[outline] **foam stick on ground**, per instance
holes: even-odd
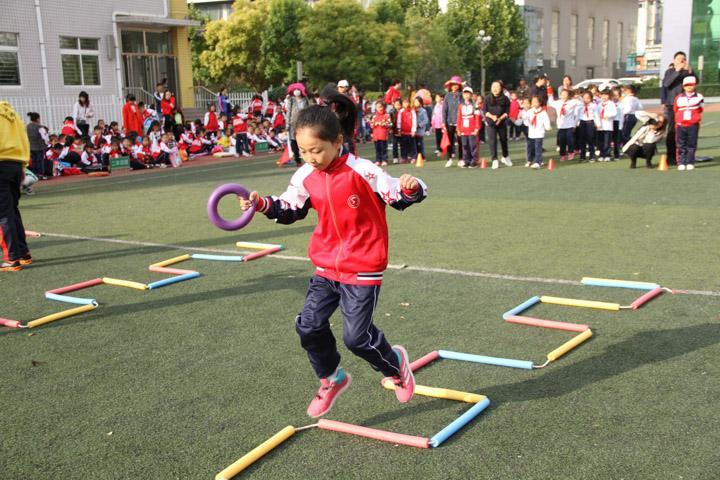
[[[200,276],[200,272],[192,272],[187,274],[181,275],[150,283],[147,286],[149,290],[160,288],[169,285],[185,281],[196,278]]]
[[[563,330],[567,331],[582,332],[588,329],[588,325],[554,321],[539,319],[531,317],[512,315],[505,319],[509,323],[521,324],[531,326]]]
[[[158,273],[174,275],[183,275],[193,273],[195,272],[191,270],[162,267],[151,266],[150,265],[149,270],[155,273]]]
[[[410,369],[414,372],[420,369],[439,358],[439,354],[437,350],[429,353],[417,359],[410,364]]]
[[[235,476],[262,457],[292,436],[296,431],[293,426],[287,426],[254,449],[223,470],[215,476],[215,480],[229,480]]]
[[[96,309],[99,304],[95,303],[93,304],[80,306],[78,307],[60,312],[43,317],[40,318],[27,323],[27,328],[32,328],[36,327],[58,320],[66,318]]]
[[[255,250],[264,250],[268,249],[277,248],[284,249],[284,246],[280,244],[272,244],[266,243],[248,242],[240,241],[236,243],[237,248],[241,248]]]
[[[518,315],[525,310],[526,310],[542,300],[539,296],[534,296],[521,304],[503,314],[504,319],[512,315]]]
[[[103,283],[103,278],[97,278],[91,280],[51,290],[47,291],[50,293],[60,295],[71,292],[83,289],[92,287]]]
[[[283,249],[279,247],[275,247],[263,250],[244,256],[243,261],[246,262],[265,256],[275,253]]]
[[[583,300],[548,296],[543,296],[539,298],[542,303],[577,307],[601,309],[617,311],[620,310],[620,304],[604,302]]]
[[[0,319],[0,326],[4,326],[10,328],[20,328],[22,324],[18,321],[1,318]]]
[[[477,403],[481,401],[485,398],[483,395],[449,389],[430,387],[416,384],[415,389],[415,394],[435,398],[459,401],[469,403]],[[383,379],[383,387],[389,390],[395,390],[395,384],[389,379]]]
[[[490,405],[490,400],[485,396],[483,400],[477,403],[455,420],[432,437],[429,442],[431,447],[437,447],[440,445],[475,418]]]
[[[130,288],[140,290],[146,290],[149,288],[146,284],[130,281],[105,277],[102,279],[103,283],[108,285],[115,286]]]
[[[533,362],[520,360],[493,357],[456,352],[451,351],[439,350],[440,357],[446,359],[456,360],[507,367],[525,369],[533,369]]]
[[[649,291],[632,302],[631,307],[633,310],[637,310],[641,306],[659,295],[663,292],[663,287],[658,287],[654,289]]]
[[[562,345],[551,352],[547,354],[547,359],[549,363],[556,360],[587,340],[592,337],[592,331],[588,329]]]
[[[418,448],[429,448],[429,439],[423,437],[413,436],[364,427],[357,425],[330,420],[320,419],[317,426],[321,429],[351,434],[395,444],[410,446]]]
[[[193,254],[192,257],[194,259],[216,261],[232,261],[239,262],[244,260],[244,256],[233,256],[219,255],[197,254]]]
[[[152,264],[151,267],[166,267],[178,263],[191,259],[191,254],[184,254],[179,256],[159,262]]]
[[[46,299],[51,300],[59,301],[61,302],[82,305],[89,305],[95,303],[96,301],[95,299],[74,297],[64,295],[60,295],[49,292],[46,292],[45,295]]]
[[[583,277],[581,281],[584,285],[608,287],[621,288],[645,290],[652,290],[659,287],[660,285],[654,283],[646,282],[628,281],[620,280],[604,279],[588,277]]]

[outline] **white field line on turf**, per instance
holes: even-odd
[[[405,270],[471,277],[486,278],[500,280],[553,284],[572,285],[579,286],[583,284],[579,281],[549,278],[521,276],[491,273],[429,267],[405,265],[391,265],[387,269],[398,270]],[[200,252],[231,254],[239,254],[238,250],[220,249],[189,246],[107,238],[82,236],[56,233],[38,232],[45,236],[50,237],[128,245],[195,251]],[[309,262],[309,258],[305,257],[278,254],[274,254],[267,257],[287,260]],[[720,292],[695,290],[681,290],[682,293],[693,295],[708,296],[720,296]]]

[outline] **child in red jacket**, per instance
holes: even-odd
[[[684,93],[680,94],[675,98],[674,105],[677,141],[677,156],[678,170],[694,170],[695,154],[697,147],[697,143],[699,132],[700,122],[702,118],[704,99],[702,95],[696,92],[696,78],[693,76],[684,77],[683,84]]]
[[[400,133],[400,147],[401,163],[409,163],[415,158],[415,135],[417,128],[417,113],[410,105],[409,99],[403,99],[401,108],[397,115],[397,128]]]
[[[388,136],[388,131],[392,129],[392,120],[389,114],[385,112],[385,107],[383,102],[379,100],[376,103],[376,112],[372,117],[370,123],[372,130],[372,137],[375,144],[376,152],[376,160],[375,165],[380,166],[388,166],[387,144]]]
[[[477,164],[477,153],[478,135],[480,127],[480,115],[472,100],[473,91],[471,87],[465,87],[462,94],[463,100],[458,109],[458,114],[456,131],[459,137],[462,150],[462,160],[457,164],[462,168],[476,168]]]
[[[388,234],[385,212],[386,205],[402,210],[426,197],[426,187],[421,181],[407,174],[395,179],[368,160],[358,158],[343,150],[344,129],[340,121],[330,108],[314,105],[300,111],[295,124],[295,135],[305,163],[293,176],[286,192],[279,196],[260,197],[257,192],[252,192],[247,200],[241,199],[241,208],[247,210],[255,201],[257,210],[278,223],[290,224],[305,217],[312,206],[318,213],[318,223],[310,240],[309,255],[316,268],[307,293],[305,305],[296,319],[296,329],[312,366],[322,385],[306,411],[313,418],[325,415],[338,397],[350,384],[350,377],[340,366],[340,356],[328,321],[339,305],[343,314],[344,342],[352,352],[369,362],[374,369],[381,372],[393,382],[398,400],[404,404],[412,398],[415,384],[406,350],[398,344],[392,348],[373,320],[383,274],[388,262]]]

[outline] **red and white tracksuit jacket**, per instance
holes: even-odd
[[[469,103],[463,102],[458,106],[457,129],[458,135],[465,136],[472,136],[477,135],[479,130],[481,121],[479,112],[471,102]]]
[[[281,196],[266,196],[258,202],[257,209],[278,223],[290,224],[305,217],[311,207],[317,211],[318,223],[311,237],[308,249],[309,256],[316,268],[316,274],[327,279],[353,285],[380,285],[388,262],[388,230],[385,215],[385,206],[389,205],[398,210],[403,210],[413,204],[421,202],[427,195],[427,187],[419,180],[420,186],[416,191],[403,190],[399,184],[399,180],[391,176],[368,160],[345,154],[335,159],[331,165],[321,171],[308,164],[303,165],[292,177],[288,188]]]
[[[674,103],[675,121],[677,126],[686,127],[699,123],[701,121],[704,103],[704,97],[697,92],[691,95],[688,95],[683,92],[676,97]]]
[[[403,108],[398,112],[397,121],[397,129],[401,135],[408,136],[414,136],[417,128],[417,114],[414,109],[410,108]]]

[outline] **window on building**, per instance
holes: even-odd
[[[571,66],[575,67],[577,63],[577,52],[578,30],[578,14],[571,14],[570,33],[570,56],[569,60]]]
[[[559,35],[560,11],[552,11],[551,38],[551,67],[557,68],[559,63]]]
[[[617,26],[616,37],[616,62],[618,65],[622,62],[624,53],[623,44],[624,26],[622,22],[618,22]]]
[[[9,86],[20,86],[20,79],[18,55],[18,33],[0,32],[0,85]]]
[[[588,20],[588,30],[587,45],[589,50],[593,50],[595,47],[595,18],[591,16]]]
[[[167,55],[172,53],[170,36],[168,32],[155,31],[123,30],[121,34],[122,46],[122,52],[125,54],[156,54]]]
[[[602,65],[606,67],[609,66],[609,34],[610,24],[609,20],[603,20],[602,43]]]
[[[541,9],[525,6],[524,9],[524,17],[525,29],[528,40],[528,45],[525,57],[525,71],[531,71],[543,66],[543,53],[542,42],[544,37],[543,32],[543,10]]]
[[[60,37],[60,48],[64,85],[69,86],[96,86],[101,84],[100,78],[99,57],[99,39],[93,38],[67,37]]]

